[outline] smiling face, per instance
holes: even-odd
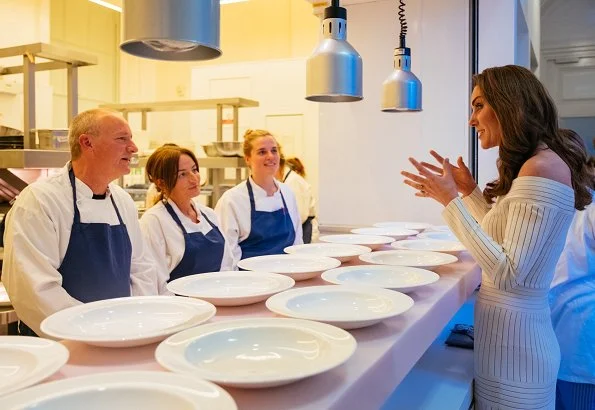
[[[253,139],[250,155],[244,158],[251,169],[253,176],[257,178],[268,177],[274,177],[278,171],[279,165],[279,152],[276,140],[271,135],[267,135]]]
[[[469,121],[469,125],[475,128],[483,149],[487,149],[499,146],[502,136],[502,129],[498,119],[494,110],[487,102],[481,89],[477,86],[475,86],[472,93],[471,100],[472,113]]]
[[[179,156],[177,177],[175,185],[168,196],[177,204],[187,203],[190,199],[200,195],[200,175],[198,166],[192,158],[185,154]]]
[[[93,160],[104,173],[109,180],[113,180],[122,176],[130,172],[130,160],[133,154],[138,151],[137,147],[132,140],[132,134],[130,128],[125,120],[114,115],[105,115],[99,119],[98,127],[99,131],[96,135],[90,135],[89,138],[92,148]]]

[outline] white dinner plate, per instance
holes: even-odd
[[[220,387],[212,383],[185,375],[153,371],[121,371],[95,374],[55,381],[32,387],[1,398],[2,409],[7,410],[39,409],[50,410],[82,409],[87,410],[129,410],[133,409],[152,410],[172,409],[179,410],[197,410],[201,409],[218,410],[236,410],[237,407],[232,397]]]
[[[43,380],[55,373],[66,363],[69,357],[69,350],[64,346],[51,340],[36,337],[16,336],[0,336],[0,396],[30,386]],[[1,408],[5,409],[5,397],[0,398]]]
[[[93,345],[108,347],[126,347],[143,345],[157,342],[176,332],[198,325],[210,319],[216,313],[216,308],[210,303],[197,299],[172,296],[137,296],[103,300],[74,306],[55,313],[45,319],[41,324],[42,332],[55,338],[78,341]]]
[[[293,254],[311,256],[323,256],[335,258],[342,262],[347,262],[357,258],[359,255],[371,252],[370,248],[365,246],[359,245],[324,243],[312,243],[308,244],[295,245],[284,248],[284,251],[289,254]]]
[[[179,295],[197,298],[207,301],[217,306],[237,306],[246,305],[262,301],[274,294],[288,289],[294,286],[295,282],[291,277],[274,273],[246,271],[222,271],[192,275],[180,278],[168,283],[167,287],[169,291]]]
[[[289,276],[296,281],[308,279],[318,276],[321,272],[330,269],[340,266],[341,262],[337,259],[326,257],[317,257],[298,255],[280,254],[282,255],[268,255],[249,258],[238,261],[238,267],[245,270],[271,272]]]
[[[267,308],[277,314],[293,318],[313,320],[333,325],[345,329],[356,329],[372,325],[384,320],[401,314],[410,309],[414,303],[411,297],[395,291],[379,288],[342,285],[323,285],[293,289],[277,294],[269,298],[266,303]]]
[[[449,226],[447,225],[433,225],[427,230],[430,231],[449,232],[451,232],[451,230]]]
[[[311,321],[281,318],[251,318],[211,323],[183,331],[168,338],[157,347],[155,354],[157,362],[170,371],[189,374],[224,385],[246,388],[262,388],[283,385],[333,369],[348,360],[355,351],[357,343],[349,333],[336,327]]]
[[[380,251],[362,255],[358,258],[364,262],[375,264],[385,265],[408,266],[431,269],[443,265],[457,262],[458,258],[453,255],[442,253],[426,251],[398,250],[392,250],[388,251]]]
[[[417,238],[424,239],[440,240],[453,241],[457,241],[458,243],[458,239],[452,232],[448,231],[426,231],[417,235]]]
[[[11,302],[10,301],[6,290],[3,284],[0,281],[0,307],[4,307],[11,306]]]
[[[452,241],[432,239],[416,239],[412,240],[404,240],[391,243],[391,246],[396,249],[439,252],[457,255],[466,249],[463,244],[457,241]]]
[[[360,228],[352,229],[351,232],[355,234],[373,235],[386,236],[394,238],[396,240],[405,239],[408,237],[417,235],[419,233],[417,231],[396,227],[386,227],[382,228],[376,227],[368,227],[364,228]]]
[[[318,238],[320,242],[340,244],[349,244],[366,246],[372,250],[376,250],[385,245],[389,244],[395,240],[392,237],[375,235],[351,234],[337,234],[333,235],[329,235],[321,236]]]
[[[381,222],[373,224],[374,227],[385,228],[397,228],[417,231],[418,233],[430,228],[432,226],[428,223],[414,222],[404,222],[390,221],[388,222]]]
[[[322,279],[330,283],[342,285],[363,286],[371,286],[395,290],[406,293],[421,287],[432,284],[439,280],[439,275],[429,270],[406,266],[372,265],[359,265],[355,266],[343,267],[326,271],[322,275]]]

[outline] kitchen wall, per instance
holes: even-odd
[[[412,189],[402,183],[401,170],[412,168],[406,159],[410,156],[427,159],[429,149],[435,149],[453,160],[459,155],[467,158],[468,148],[469,85],[468,68],[468,1],[417,0],[407,2],[406,15],[409,28],[406,41],[412,50],[412,71],[421,79],[423,86],[423,111],[419,113],[382,113],[379,108],[381,84],[392,68],[392,51],[397,43],[396,1],[382,1],[348,6],[348,39],[361,54],[364,62],[364,101],[350,104],[320,104],[320,220],[322,224],[343,225],[364,225],[383,220],[416,220],[441,223],[441,206],[430,200],[414,197]],[[514,63],[516,2],[501,2],[480,2],[480,37],[479,68]],[[495,175],[495,150],[480,154],[480,185]]]

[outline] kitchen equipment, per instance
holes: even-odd
[[[348,360],[356,350],[357,342],[348,332],[333,326],[312,321],[281,318],[263,318],[253,317],[248,319],[226,320],[195,327],[176,334],[163,341],[156,349],[155,358],[160,365],[173,372],[187,374],[214,382],[218,384],[244,388],[263,388],[283,385],[333,369]],[[341,377],[341,372],[336,376]]]
[[[146,345],[160,341],[172,334],[205,322],[215,315],[216,308],[210,303],[197,299],[169,296],[133,296],[104,300],[78,305],[58,311],[41,322],[41,332],[58,339],[74,340],[96,346],[111,347],[126,347]]]
[[[269,298],[266,303],[267,308],[277,314],[294,318],[312,320],[336,326],[345,329],[354,329],[366,327],[403,313],[410,309],[414,303],[412,298],[399,292],[375,287],[360,287],[345,285],[323,285],[292,289],[277,294]]]
[[[50,150],[69,150],[70,148],[68,138],[68,129],[38,129],[30,131],[37,134],[39,149]]]
[[[326,270],[335,268],[341,265],[340,261],[334,258],[297,255],[282,254],[280,255],[268,255],[253,257],[238,261],[238,267],[245,270],[270,272],[277,273],[289,276],[296,281],[308,279],[318,276],[322,272]]]
[[[212,142],[211,144],[202,145],[202,147],[205,153],[208,157],[215,157],[219,156],[219,152]]]
[[[1,125],[0,126],[0,137],[7,136],[23,136],[23,131],[13,128]]]
[[[221,156],[243,156],[242,142],[225,141],[218,141],[213,143],[213,145]]]

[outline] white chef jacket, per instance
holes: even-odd
[[[552,312],[552,321],[561,349],[561,361],[558,378],[570,382],[595,384],[595,203],[587,206],[585,210],[576,212],[566,240],[565,247],[557,264],[550,294],[550,305]]]
[[[241,258],[242,252],[239,243],[248,238],[251,228],[251,206],[246,181],[244,181],[224,193],[215,206],[215,211],[219,219],[223,233],[231,248],[235,267]],[[289,186],[279,181],[274,181],[279,188],[272,196],[268,196],[265,190],[255,183],[251,176],[250,181],[253,192],[256,211],[273,212],[284,207],[280,193],[283,194],[295,231],[295,237],[294,244],[303,244],[303,237],[301,222],[295,196]]]
[[[82,303],[69,295],[62,286],[62,277],[58,270],[67,251],[74,217],[73,198],[68,172],[70,168],[69,162],[59,173],[29,185],[20,193],[8,214],[4,239],[5,244],[2,279],[19,319],[23,320],[34,332],[41,336],[40,324],[43,319],[57,311]],[[119,221],[110,197],[113,196],[115,203],[126,226],[132,247],[131,266],[131,295],[157,295],[155,266],[150,255],[145,248],[137,216],[137,210],[131,197],[120,187],[113,183],[109,184],[108,191],[105,199],[92,199],[92,190],[76,177],[75,182],[78,209],[83,223],[108,223],[112,225],[119,225]]]
[[[319,237],[318,223],[316,218],[316,200],[313,194],[311,185],[300,175],[294,171],[290,170],[285,173],[283,182],[289,186],[295,195],[302,225],[306,221],[308,217],[314,217],[311,222],[312,224],[312,243]]]
[[[157,281],[159,294],[173,295],[173,293],[167,290],[167,282],[170,278],[170,274],[182,260],[185,250],[185,244],[184,235],[179,227],[167,210],[164,203],[160,201],[145,212],[141,218],[140,223],[144,238],[151,251],[157,267]],[[200,221],[196,223],[182,213],[174,202],[170,200],[168,202],[180,220],[187,233],[201,232],[205,236],[213,229],[208,221],[201,215],[199,217]],[[225,242],[222,262],[220,271],[234,270],[235,267],[230,246],[227,240]],[[212,209],[201,204],[195,197],[192,201],[196,210],[204,214],[215,226],[219,226],[217,215]]]

